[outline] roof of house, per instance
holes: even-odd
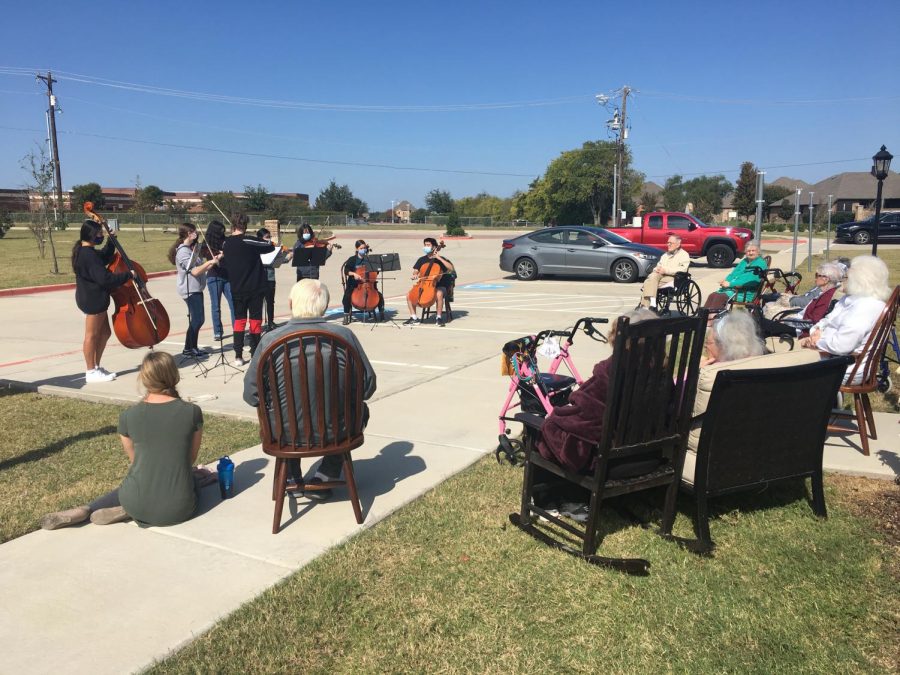
[[[813,185],[795,179],[785,178],[780,178],[773,183],[795,190],[799,187],[801,191],[801,204],[809,204],[809,192],[813,192],[813,203],[826,205],[828,201],[828,195],[832,195],[833,202],[840,200],[874,200],[876,195],[877,183],[874,177],[868,172],[845,172],[825,179]],[[883,199],[900,199],[900,174],[891,171],[883,184]],[[774,201],[771,205],[781,205],[785,200],[793,202],[794,196],[790,195],[783,199]]]
[[[641,190],[641,194],[648,193],[652,195],[657,195],[662,192],[663,188],[659,185],[652,181],[644,182]]]
[[[775,185],[789,189],[793,191],[799,188],[804,191],[809,191],[812,187],[812,185],[802,180],[788,177],[780,177],[768,184]]]

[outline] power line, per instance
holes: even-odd
[[[534,178],[537,174],[527,174],[461,169],[448,169],[425,167],[403,166],[383,164],[320,159],[286,155],[241,151],[229,149],[170,143],[92,133],[67,130],[61,130],[60,133],[64,134],[172,148],[260,158],[277,159],[310,163],[405,171],[412,171],[457,174],[508,177]],[[0,125],[0,129],[28,132],[41,132],[41,130],[6,126]]]
[[[658,98],[691,102],[736,105],[775,105],[780,106],[803,105],[823,105],[834,104],[882,102],[900,100],[900,96],[845,97],[841,98],[819,99],[780,100],[758,99],[740,99],[700,96],[668,92],[660,92],[641,90],[641,94],[650,98]]]

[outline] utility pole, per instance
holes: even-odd
[[[624,181],[624,158],[625,140],[627,140],[627,99],[632,90],[627,85],[622,87],[622,98],[621,115],[619,131],[617,142],[617,169],[618,179],[615,190],[614,202],[616,206],[614,225],[621,226],[622,188]]]
[[[56,201],[55,214],[55,220],[58,224],[63,207],[61,181],[61,174],[57,140],[57,133],[56,129],[55,116],[57,105],[57,101],[53,91],[53,84],[58,81],[52,78],[52,74],[49,70],[46,76],[38,74],[36,78],[42,81],[46,84],[48,100],[48,108],[47,115],[50,141],[51,159],[54,175]]]

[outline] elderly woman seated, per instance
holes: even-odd
[[[765,354],[765,346],[759,334],[756,323],[746,311],[740,310],[735,310],[719,316],[711,325],[706,334],[706,350],[708,356],[701,361],[701,368],[714,364]]]
[[[859,256],[852,260],[844,287],[846,294],[837,304],[833,310],[813,326],[808,337],[801,342],[801,346],[835,355],[852,355],[864,347],[891,293],[888,268],[882,260],[873,256]],[[858,368],[857,378],[861,378],[865,367]]]
[[[819,265],[816,270],[814,287],[799,296],[789,292],[768,294],[763,296],[764,305],[763,312],[765,318],[772,319],[776,315],[790,309],[801,310],[807,307],[815,300],[827,294],[829,303],[844,274],[844,269],[839,264],[832,262],[827,262]]]
[[[726,295],[740,302],[748,302],[754,299],[760,281],[762,277],[756,270],[763,273],[767,268],[766,262],[760,255],[760,246],[756,240],[749,240],[745,247],[745,255],[731,272],[721,281],[718,292]]]
[[[802,295],[781,294],[781,298],[788,299],[783,303],[771,303],[765,306],[764,311],[766,318],[760,319],[760,326],[764,336],[791,335],[804,335],[812,325],[823,319],[829,309],[837,287],[843,275],[843,270],[835,263],[824,263],[817,268],[814,288]],[[798,312],[780,320],[772,320],[772,313],[769,308],[776,308],[778,312],[787,311],[786,306],[803,308]]]

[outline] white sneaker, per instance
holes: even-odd
[[[235,366],[240,367],[247,365],[250,362],[240,357],[235,359],[233,363],[234,363]]]
[[[106,370],[105,368],[99,366],[95,369],[98,370],[104,374],[113,378],[111,379],[116,379],[117,377],[117,373],[113,372],[112,373]]]
[[[106,372],[99,368],[86,372],[85,377],[86,383],[94,383],[107,382],[115,380],[116,376],[115,374]]]

